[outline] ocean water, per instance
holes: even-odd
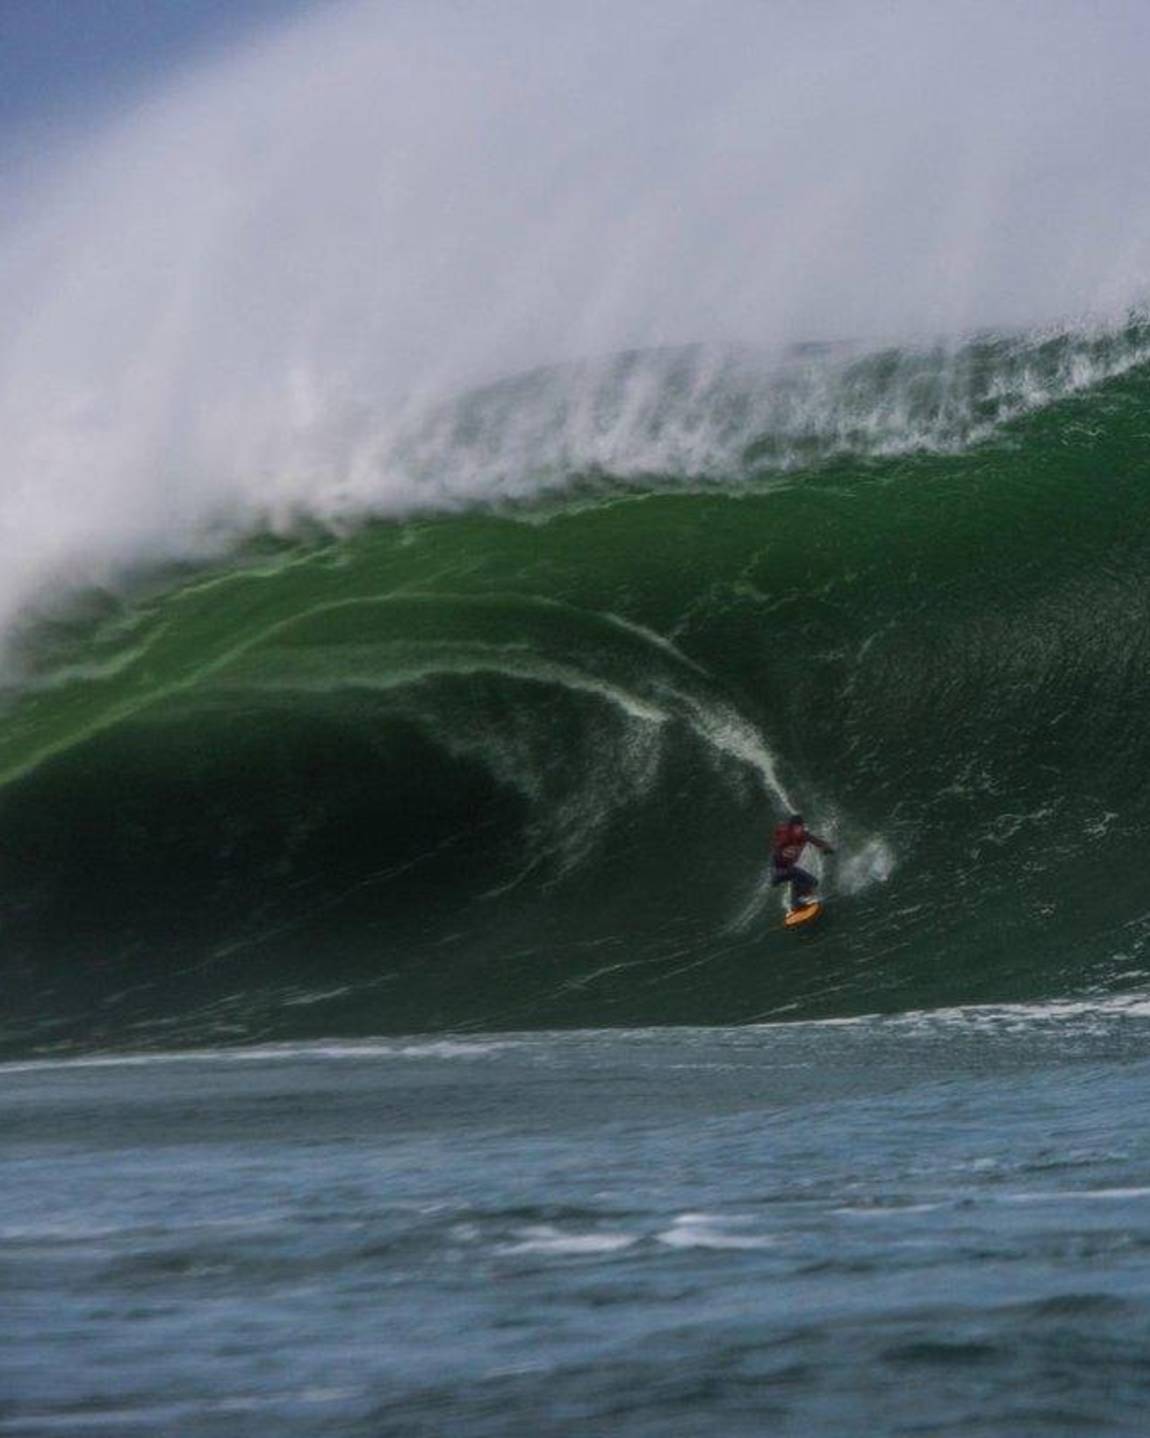
[[[34,111],[0,146],[0,1438],[671,1438],[1099,1435],[1148,1432],[1150,972],[1150,366],[1144,166],[1150,28],[1142,6],[906,4],[873,7],[658,0],[400,4],[331,0],[103,101],[98,113]],[[796,807],[831,842],[818,924],[790,933],[766,869],[772,825]]]
[[[1134,320],[1120,330],[978,341],[956,352],[794,353],[766,369],[684,353],[626,356],[594,371],[545,371],[462,396],[434,424],[471,467],[566,433],[572,393],[609,427],[640,386],[647,429],[729,414],[740,443],[697,472],[611,473],[590,464],[501,501],[248,538],[212,560],[153,566],[115,587],[84,590],[23,629],[0,737],[4,976],[0,1214],[6,1293],[0,1435],[629,1435],[1084,1434],[1145,1431],[1150,1223],[1145,851],[1149,828],[1145,330]],[[816,926],[790,933],[764,866],[772,822],[794,804],[838,849],[820,874],[827,907]],[[821,429],[803,431],[811,393],[834,396]]]
[[[1150,1141],[1140,1117],[1150,1082],[1150,1009],[1134,1000],[983,1008],[783,1025],[526,1033],[292,1044],[5,1065],[5,1195],[0,1222],[6,1271],[0,1433],[84,1435],[617,1435],[1087,1434],[1144,1432],[1150,1328]]]

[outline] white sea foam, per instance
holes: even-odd
[[[906,1011],[894,1014],[871,1013],[815,1020],[796,1020],[782,1024],[786,1029],[852,1027],[875,1025],[915,1029],[948,1028],[1020,1029],[1040,1025],[1107,1023],[1119,1018],[1150,1019],[1150,996],[1139,992],[1077,999],[1052,999],[1027,1003],[955,1006]],[[758,1024],[759,1032],[771,1032],[778,1024]]]
[[[1072,1203],[1082,1200],[1120,1201],[1150,1197],[1150,1187],[1133,1186],[1116,1188],[1049,1191],[1036,1191],[997,1196],[997,1201],[1021,1204],[1046,1203]]]
[[[835,886],[837,890],[850,895],[857,894],[874,885],[887,882],[895,867],[895,856],[891,845],[881,836],[873,836],[856,847],[852,846],[836,864]]]
[[[321,5],[263,41],[189,69],[105,128],[83,133],[0,202],[0,374],[1,632],[24,602],[52,584],[107,581],[140,557],[211,553],[244,526],[314,514],[333,521],[537,493],[582,465],[628,474],[714,473],[763,425],[763,413],[721,404],[729,345],[772,353],[791,340],[963,332],[973,327],[1041,324],[1084,313],[1119,315],[1144,285],[1149,257],[1142,171],[1150,36],[1136,8],[1054,6],[1042,18],[1042,64],[1035,64],[1032,17],[1010,5],[951,3],[827,7],[749,0],[507,2],[482,11],[438,0],[408,6],[345,1]],[[668,406],[666,376],[639,366],[606,392],[593,368],[572,377],[557,423],[513,397],[507,422],[463,444],[443,400],[466,387],[540,365],[700,341],[706,344]],[[788,423],[797,436],[840,431],[847,442],[931,442],[902,390],[847,407],[817,376],[793,395]],[[1120,359],[1070,354],[1053,381],[1040,365],[1015,376],[1016,408],[1089,383]]]
[[[752,1250],[773,1247],[778,1241],[773,1235],[742,1231],[745,1220],[701,1213],[687,1213],[675,1217],[671,1227],[657,1234],[658,1241],[667,1247],[689,1249],[697,1248],[721,1250]]]
[[[158,1066],[172,1064],[236,1064],[284,1061],[373,1061],[435,1058],[454,1062],[476,1060],[505,1051],[551,1055],[604,1042],[689,1048],[696,1041],[710,1044],[717,1034],[728,1034],[736,1043],[769,1043],[773,1034],[876,1026],[924,1033],[949,1029],[1023,1032],[1028,1029],[1083,1025],[1089,1029],[1127,1020],[1150,1020],[1150,996],[1141,991],[1093,998],[1055,999],[1028,1003],[956,1006],[891,1014],[872,1013],[823,1019],[784,1020],[723,1028],[689,1026],[600,1030],[538,1030],[457,1037],[400,1037],[392,1039],[322,1040],[262,1044],[245,1047],[210,1048],[15,1060],[0,1064],[0,1074],[74,1069]]]
[[[292,1061],[364,1061],[420,1059],[474,1060],[516,1046],[518,1041],[512,1038],[483,1037],[475,1039],[324,1040],[261,1044],[248,1047],[209,1048],[143,1053],[104,1054],[47,1059],[21,1060],[0,1064],[0,1072],[10,1074],[64,1069],[145,1067],[181,1064],[236,1064]]]
[[[581,1256],[617,1252],[632,1246],[638,1241],[637,1235],[605,1232],[581,1233],[566,1232],[549,1225],[525,1227],[516,1242],[502,1245],[501,1251],[508,1254],[534,1253],[561,1256]]]

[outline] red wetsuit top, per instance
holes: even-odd
[[[791,823],[784,821],[775,826],[772,844],[772,861],[775,866],[781,868],[788,868],[797,864],[806,845],[810,843],[827,852],[832,847],[824,841],[809,833],[804,825]]]

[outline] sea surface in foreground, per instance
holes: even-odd
[[[322,1435],[618,1435],[1003,1435],[1144,1433],[1150,1392],[1150,1002],[1128,999],[770,1026],[399,1039],[14,1063],[1,1068],[5,1163],[0,1198],[6,1297],[0,1349],[0,1434],[49,1435],[318,1438]]]

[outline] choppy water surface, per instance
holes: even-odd
[[[2,1217],[6,1291],[3,1434],[404,1435],[973,1433],[1009,1436],[1143,1431],[1150,1332],[1150,1140],[1140,1119],[1150,1088],[1150,1009],[1136,1000],[736,1029],[545,1033],[296,1046],[8,1065],[3,1071],[5,1147]]]

